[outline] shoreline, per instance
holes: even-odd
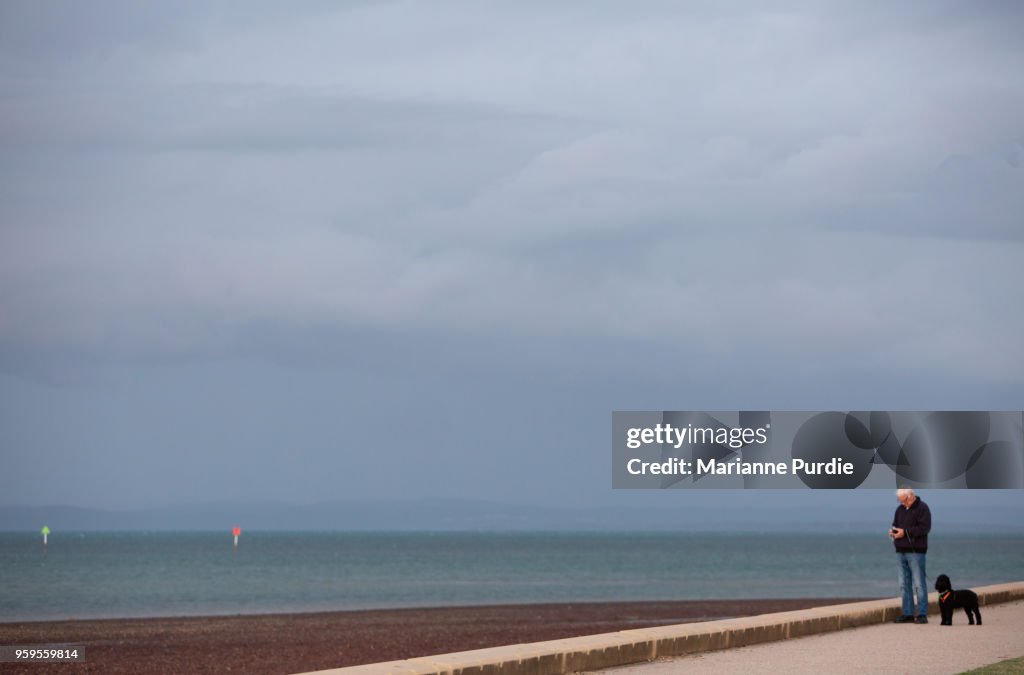
[[[544,602],[501,602],[436,605],[387,605],[363,607],[357,606],[340,609],[320,609],[316,608],[284,609],[277,611],[247,611],[200,613],[118,615],[52,616],[13,618],[0,616],[0,636],[4,629],[14,626],[24,627],[34,625],[74,625],[88,623],[121,622],[176,621],[278,617],[306,618],[319,616],[414,612],[440,612],[527,608],[566,607],[664,606],[669,605],[687,606],[704,604],[755,603],[801,603],[813,600],[818,600],[832,604],[882,598],[874,596],[849,596],[845,596],[708,598],[685,600],[596,600],[584,599],[576,601]],[[727,617],[709,617],[704,620]]]
[[[747,599],[486,605],[266,614],[28,621],[0,623],[0,645],[71,643],[85,646],[86,662],[77,664],[55,663],[22,664],[20,672],[138,673],[190,672],[295,673],[512,644],[550,640],[622,630],[756,615],[871,599],[869,598],[814,598]]]

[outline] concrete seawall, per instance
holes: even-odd
[[[649,661],[662,657],[679,656],[801,637],[896,620],[901,611],[899,599],[885,599],[740,618],[630,630],[535,643],[521,644],[319,671],[317,675],[546,675],[593,670]],[[1024,599],[1024,581],[974,588],[983,606]],[[929,595],[929,609],[932,614],[938,613],[937,594]]]

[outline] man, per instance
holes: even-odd
[[[909,488],[897,489],[897,498],[900,503],[896,510],[889,534],[895,546],[899,567],[899,580],[902,597],[902,615],[895,622],[927,624],[927,589],[925,583],[925,559],[928,541],[927,536],[931,527],[931,515],[928,506]],[[916,598],[916,619],[915,616],[915,596]]]

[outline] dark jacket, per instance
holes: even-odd
[[[911,504],[910,508],[906,508],[901,504],[896,508],[892,526],[906,530],[906,535],[902,538],[893,540],[897,552],[904,553],[914,552],[919,553],[926,553],[928,542],[927,536],[931,528],[931,516],[929,508],[919,497],[915,497],[915,501]]]

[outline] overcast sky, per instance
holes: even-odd
[[[616,2],[5,2],[0,13],[0,504],[70,504],[119,508],[210,500],[465,497],[548,504],[668,503],[660,496],[611,492],[610,412],[614,409],[1022,409],[1024,397],[1024,7],[1014,2],[822,3]]]

